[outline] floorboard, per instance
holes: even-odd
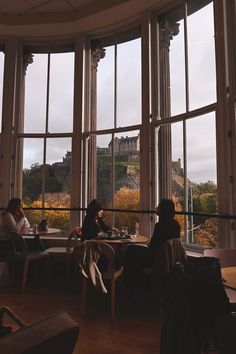
[[[73,319],[77,321],[80,327],[80,335],[74,353],[75,354],[159,354],[160,341],[161,315],[150,307],[150,301],[144,297],[139,298],[136,305],[132,302],[122,300],[118,290],[116,320],[112,322],[110,318],[109,305],[109,299],[108,295],[99,294],[95,289],[89,288],[89,294],[87,305],[86,315],[82,317],[79,310],[80,290],[80,283],[78,279],[74,279],[66,280],[64,276],[60,278],[52,279],[48,282],[35,281],[28,282],[25,292],[21,294],[18,288],[4,288],[0,289],[0,306],[10,306],[27,324],[35,322],[61,312],[67,312]]]

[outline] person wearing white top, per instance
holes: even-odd
[[[11,233],[15,233],[20,234],[25,228],[29,228],[30,226],[29,222],[25,216],[22,206],[22,202],[20,198],[12,198],[9,202],[7,207],[5,210],[2,214],[2,222],[0,235],[0,239],[2,240],[6,240],[10,238],[11,237]]]

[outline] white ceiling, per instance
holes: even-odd
[[[100,11],[124,3],[130,0],[62,0],[0,0],[0,22],[4,22],[10,24],[15,24],[22,18],[35,18],[37,14],[38,18],[47,15],[60,15],[65,14],[74,16],[75,15],[80,18],[84,16],[89,12]]]
[[[0,0],[0,36],[13,36],[36,37],[69,35],[75,33],[93,31],[111,26],[128,21],[154,5],[163,6],[175,0]]]
[[[8,1],[4,0],[0,0],[0,14],[7,16],[20,16],[28,14],[38,14],[53,13],[70,12],[72,13],[80,10],[80,9],[93,3],[100,2],[93,0],[12,0]]]

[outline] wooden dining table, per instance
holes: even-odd
[[[28,229],[21,231],[21,234],[25,240],[26,244],[27,242],[27,247],[28,247],[32,250],[45,250],[45,246],[42,238],[44,238],[44,239],[48,237],[52,238],[59,234],[61,231],[60,229],[56,228],[48,228],[48,230],[42,231],[36,230],[38,231],[33,231],[35,230],[31,228],[29,229]]]
[[[236,266],[231,266],[233,267],[229,267],[221,268],[221,272],[223,280],[223,284],[227,287],[236,291]]]
[[[61,230],[57,228],[48,228],[48,230],[42,231],[37,230],[36,232],[31,228],[29,229],[23,230],[21,233],[22,236],[26,238],[40,238],[40,236],[50,236],[55,235],[61,232]]]
[[[128,237],[123,237],[125,238],[117,237],[98,237],[95,239],[93,239],[97,242],[103,242],[113,245],[132,244],[147,244],[148,240],[148,238],[142,235],[131,235]]]

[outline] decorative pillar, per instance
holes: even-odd
[[[15,157],[13,163],[13,172],[14,190],[14,194],[22,198],[23,180],[23,139],[18,139],[18,134],[24,132],[24,117],[25,95],[25,78],[27,70],[28,65],[33,63],[33,54],[27,51],[28,52],[23,52],[23,57],[19,60],[17,70],[16,91],[18,92],[16,104],[16,115],[17,119],[15,123],[14,139],[13,146],[14,155]]]
[[[99,41],[93,41],[91,47],[91,83],[90,90],[91,88],[90,120],[90,130],[95,131],[97,126],[97,77],[98,65],[99,61],[105,57],[105,49],[101,45]],[[91,136],[89,145],[88,150],[88,159],[89,163],[88,170],[89,168],[89,173],[88,177],[90,182],[89,185],[89,191],[88,196],[90,200],[97,197],[97,168],[96,145],[96,136]]]
[[[170,106],[171,108],[170,93],[170,77],[169,54],[170,42],[173,37],[179,33],[179,23],[171,23],[166,18],[162,18],[159,24],[159,34],[160,42],[159,49],[160,71],[160,112],[161,120],[170,117],[171,113]],[[160,126],[158,137],[159,159],[159,199],[164,198],[171,198],[172,194],[172,190],[171,186],[172,182],[172,159],[171,136],[171,125]]]

